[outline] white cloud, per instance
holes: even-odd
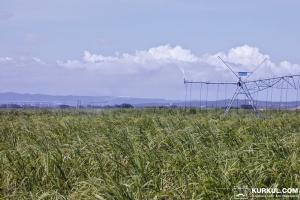
[[[299,72],[299,65],[290,63],[286,61],[276,64],[272,62],[269,55],[261,53],[257,47],[252,47],[248,45],[239,46],[231,49],[226,52],[220,52],[213,54],[196,55],[191,52],[191,50],[185,49],[180,46],[173,47],[169,45],[163,45],[146,50],[138,51],[132,54],[126,53],[114,56],[106,56],[99,54],[94,54],[88,51],[84,51],[83,59],[77,60],[57,61],[58,65],[70,69],[100,70],[104,73],[111,74],[137,74],[146,73],[146,71],[159,71],[163,68],[169,68],[172,66],[174,71],[180,69],[181,72],[185,72],[185,76],[189,76],[188,78],[203,80],[215,79],[222,80],[227,80],[232,76],[226,67],[218,58],[218,56],[230,64],[234,71],[247,71],[251,72],[257,70],[254,77],[258,78],[259,77],[290,74],[291,73]]]
[[[164,45],[166,46],[161,46],[153,48],[151,48],[147,51],[138,51],[132,56],[128,54],[125,54],[124,57],[128,58],[132,58],[135,62],[139,63],[143,63],[155,60],[155,61],[159,61],[168,63],[177,62],[184,62],[193,63],[197,61],[198,60],[197,56],[193,55],[190,50],[186,49],[181,48],[183,47],[178,46],[172,47],[169,45]]]
[[[107,62],[113,62],[118,60],[118,58],[114,57],[99,55],[93,54],[88,51],[84,51],[84,53],[83,60],[88,63],[92,63]]]
[[[43,64],[47,64],[39,58],[37,57],[32,57],[32,60],[37,63]]]
[[[85,67],[85,65],[79,61],[77,60],[68,60],[64,62],[62,61],[57,61],[57,64],[60,66],[64,67],[68,69],[84,69]]]
[[[99,54],[94,54],[88,51],[84,51],[84,54],[82,60],[77,60],[57,61],[58,65],[70,69],[100,70],[104,73],[113,74],[130,74],[139,73],[142,71],[153,71],[161,69],[161,67],[167,66],[171,64],[181,63],[185,64],[186,63],[196,63],[199,59],[194,55],[192,54],[190,50],[184,49],[180,46],[172,47],[169,45],[162,46],[156,47],[145,51],[137,51],[133,54],[125,53],[120,55],[114,56],[106,56]]]
[[[206,54],[202,56],[200,60],[211,65],[225,67],[223,63],[217,58],[220,57],[236,70],[247,70],[252,71],[258,66],[264,62],[265,63],[271,62],[270,60],[270,56],[265,54],[261,53],[258,48],[249,46],[247,45],[243,45],[245,46],[236,47],[231,49],[227,52],[219,52],[215,54]]]
[[[255,73],[251,78],[268,78],[274,76],[285,75],[299,73],[300,69],[299,64],[293,64],[287,61],[283,61],[278,63],[274,63],[269,55],[261,53],[258,48],[246,45],[213,54],[196,55],[189,50],[178,46],[163,45],[145,50],[108,56],[100,54],[96,54],[89,51],[84,51],[82,58],[73,60],[58,61],[54,63],[45,62],[39,58],[33,57],[9,58],[11,57],[0,57],[0,65],[2,72],[0,75],[0,85],[2,90],[42,93],[63,94],[98,95],[121,96],[156,97],[167,98],[177,98],[182,96],[184,88],[183,83],[183,76],[191,80],[208,81],[234,81],[235,77],[233,75],[217,57],[219,56],[230,64],[235,71],[244,70],[252,71],[257,68],[262,61],[266,58],[266,61]]]
[[[229,50],[226,57],[225,58],[227,61],[232,62],[237,64],[248,65],[252,65],[256,66],[260,64],[266,59],[270,59],[271,58],[267,55],[261,53],[258,48],[254,47],[251,47],[247,45],[244,45],[244,46],[233,48]]]
[[[10,57],[0,57],[0,62],[7,62],[12,61],[12,58]]]
[[[144,51],[137,51],[133,54],[129,54],[127,53],[123,54],[120,56],[115,56],[115,57],[99,55],[93,54],[88,51],[84,52],[83,60],[86,62],[94,63],[109,62],[121,62],[143,64],[155,61],[165,63],[170,63],[179,61],[180,62],[195,62],[199,59],[194,55],[192,54],[190,50],[184,49],[182,47],[178,46],[172,47],[169,45],[163,45],[165,46],[160,46],[153,48],[148,49],[150,50]]]
[[[293,64],[287,61],[285,61],[275,64],[271,59],[269,55],[261,53],[258,47],[252,47],[248,45],[245,45],[237,47],[231,49],[226,52],[219,52],[215,54],[207,54],[200,56],[200,61],[208,64],[215,67],[215,71],[223,71],[222,68],[228,70],[224,64],[218,59],[218,55],[220,57],[228,64],[232,67],[234,71],[238,72],[239,71],[243,71],[254,72],[254,76],[252,76],[252,79],[264,78],[268,78],[276,76],[281,76],[293,74],[299,74],[300,70],[300,64]]]

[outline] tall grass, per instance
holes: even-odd
[[[0,198],[5,199],[184,199],[233,199],[233,188],[238,186],[259,187],[300,187],[300,116],[296,113],[275,113],[270,117],[263,120],[254,118],[247,114],[238,115],[234,114],[227,118],[222,118],[217,111],[187,112],[179,110],[121,110],[96,112],[74,111],[29,111],[8,111],[2,110],[0,116]]]

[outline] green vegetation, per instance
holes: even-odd
[[[300,116],[297,112],[285,113],[275,113],[269,118],[263,120],[257,119],[247,114],[237,115],[233,114],[227,118],[222,118],[217,111],[213,112],[198,111],[186,112],[179,110],[134,110],[97,111],[11,110],[0,110],[0,199],[143,199],[233,199],[233,188],[237,186],[260,187],[293,187],[300,188]]]

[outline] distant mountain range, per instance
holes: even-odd
[[[201,101],[203,102],[195,101],[169,100],[156,98],[145,98],[123,97],[99,96],[74,96],[70,95],[66,96],[46,95],[42,94],[24,94],[9,92],[5,93],[0,93],[0,104],[3,108],[6,105],[13,105],[41,107],[56,107],[61,105],[65,105],[75,107],[81,106],[84,107],[103,107],[119,105],[124,104],[130,104],[135,107],[185,107],[219,108],[226,107],[230,100],[229,99],[214,101]],[[257,101],[255,106],[258,108],[273,108],[292,109],[299,108],[300,102],[292,101],[294,102],[279,102]],[[233,102],[233,107],[242,107],[248,104],[246,100],[237,100]]]
[[[12,104],[25,105],[29,105],[38,106],[36,105],[45,106],[52,106],[63,105],[76,106],[80,105],[85,106],[89,105],[94,106],[106,106],[110,105],[129,104],[139,107],[140,106],[147,105],[151,106],[151,105],[155,106],[156,105],[167,106],[171,105],[175,103],[181,103],[181,101],[167,100],[164,99],[148,98],[120,97],[102,96],[74,96],[70,95],[66,96],[46,95],[42,94],[24,94],[9,92],[5,93],[0,93],[0,104]]]

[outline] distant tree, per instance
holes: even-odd
[[[64,104],[62,104],[58,106],[60,109],[67,109],[72,108],[72,106]]]
[[[134,108],[134,106],[130,104],[125,103],[120,105],[122,106],[120,107],[125,108]]]
[[[244,104],[240,106],[242,107],[240,108],[245,109],[253,109],[252,105]]]
[[[115,107],[120,108],[134,108],[134,106],[130,104],[126,103],[122,103],[124,104],[116,105],[115,106]]]

